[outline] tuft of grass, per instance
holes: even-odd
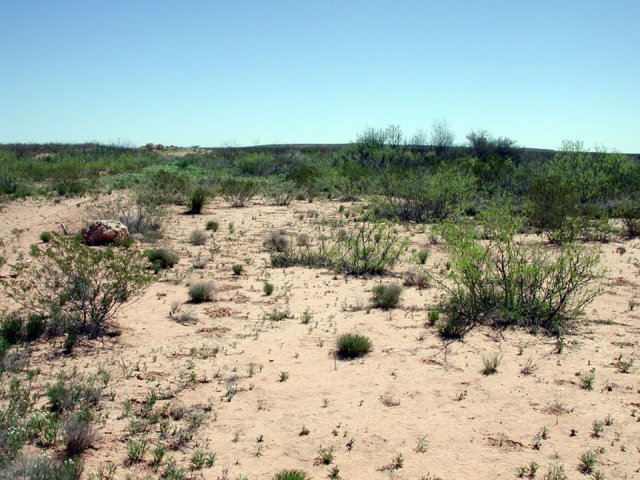
[[[236,275],[241,275],[243,271],[243,265],[239,263],[236,263],[232,265],[232,270],[235,276]]]
[[[483,358],[483,364],[484,366],[482,372],[483,375],[491,375],[497,373],[497,370],[500,364],[503,356],[497,353]]]
[[[133,439],[128,441],[127,446],[127,463],[129,464],[140,463],[143,459],[147,451],[148,447],[148,443],[146,439],[141,438],[139,439]]]
[[[354,359],[365,355],[371,351],[372,347],[372,343],[368,337],[359,334],[349,333],[340,336],[337,341],[337,349],[336,351],[339,358],[344,359]]]
[[[579,458],[580,462],[578,468],[581,473],[586,474],[592,474],[597,460],[596,455],[597,455],[595,451],[588,448],[585,452],[583,452]]]
[[[394,308],[398,305],[402,291],[402,287],[396,284],[388,285],[380,284],[374,287],[372,300],[374,307],[386,310]]]
[[[595,376],[594,372],[579,372],[578,377],[582,388],[592,392],[594,386],[595,380]]]
[[[273,480],[310,480],[311,478],[307,473],[301,470],[283,470],[283,471],[276,473],[272,479]]]
[[[422,249],[417,252],[417,255],[418,263],[424,265],[426,262],[428,258],[429,254],[429,250],[427,249]]]
[[[214,286],[212,282],[197,282],[190,286],[188,292],[190,298],[193,303],[200,303],[210,301],[212,300],[214,292]]]
[[[427,322],[429,326],[434,326],[439,322],[440,318],[440,313],[439,309],[436,308],[429,311],[427,317]]]
[[[265,281],[263,285],[263,290],[266,296],[270,296],[273,293],[274,289],[275,288],[273,284],[267,281]]]
[[[52,233],[48,231],[44,231],[40,233],[39,238],[43,243],[48,243],[52,238]]]
[[[214,232],[217,232],[219,227],[219,223],[217,221],[211,220],[206,222],[206,230]]]
[[[322,446],[318,449],[316,458],[314,460],[314,465],[328,465],[332,463],[334,459],[333,451],[333,447],[327,448],[323,448]]]
[[[205,245],[208,237],[205,231],[198,229],[196,229],[191,232],[189,236],[189,242],[194,245],[199,246]]]

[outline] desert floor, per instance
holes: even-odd
[[[354,212],[359,205],[321,201],[310,203],[297,201],[286,207],[270,206],[257,199],[247,208],[231,208],[217,198],[201,215],[185,215],[180,207],[172,207],[157,245],[173,249],[181,259],[173,269],[163,273],[141,298],[119,310],[113,322],[120,335],[82,342],[70,357],[60,354],[60,340],[38,342],[31,361],[43,371],[42,381],[75,366],[81,374],[105,370],[111,376],[102,401],[97,442],[85,454],[85,477],[109,461],[117,466],[116,478],[157,478],[146,455],[145,462],[125,467],[127,441],[131,438],[131,417],[122,413],[127,398],[136,410],[153,390],[158,397],[155,409],[166,412],[184,407],[184,412],[198,412],[202,423],[191,440],[166,454],[185,466],[196,447],[217,453],[215,465],[200,472],[206,479],[231,478],[269,479],[281,469],[304,469],[314,478],[327,478],[330,467],[337,465],[344,480],[441,478],[445,480],[516,478],[518,466],[538,462],[540,479],[550,463],[562,462],[570,479],[589,478],[578,470],[580,455],[589,448],[598,452],[596,469],[608,479],[640,478],[640,314],[638,290],[639,241],[614,242],[602,245],[602,264],[607,270],[603,293],[590,307],[578,333],[566,338],[566,347],[558,354],[555,339],[512,330],[500,333],[479,327],[461,341],[445,344],[425,319],[444,293],[440,288],[405,287],[399,308],[387,311],[370,308],[371,289],[378,283],[402,283],[403,273],[417,266],[410,254],[384,278],[348,278],[323,269],[271,267],[263,241],[269,232],[282,229],[293,234],[305,233],[314,238],[318,229],[349,223],[354,217],[338,213],[340,204]],[[77,231],[91,216],[91,205],[110,201],[108,196],[78,199],[14,201],[0,209],[0,234],[7,263],[0,272],[7,276],[12,262],[25,255],[42,230],[60,231],[59,223]],[[361,360],[341,361],[333,356],[337,336],[349,332],[365,333],[373,341],[373,351]],[[442,246],[430,244],[428,226],[399,226],[402,236],[410,239],[410,250],[427,247],[432,251],[425,267],[437,271],[447,259]],[[197,280],[211,280],[216,286],[215,301],[196,305],[188,304],[188,285]],[[162,436],[161,428],[178,431],[187,421],[170,415],[162,428],[159,422],[138,435],[148,439],[151,449]],[[211,219],[220,223],[204,247],[189,244],[188,235]],[[482,375],[483,357],[495,354],[503,356],[496,375]],[[196,324],[179,324],[170,317],[171,308],[197,316]],[[595,372],[594,390],[582,388],[577,372]],[[314,464],[320,448],[334,449],[331,465]],[[636,359],[628,374],[620,372],[617,361]],[[269,313],[288,310],[289,317],[279,321],[269,320]],[[601,437],[593,437],[594,420],[605,423]],[[266,279],[276,286],[272,296],[262,293]],[[242,275],[234,275],[231,266],[236,263],[244,264]],[[400,453],[403,468],[389,468]],[[0,292],[0,305],[11,306],[9,299]],[[528,363],[532,373],[521,373]],[[206,268],[192,267],[199,260]]]

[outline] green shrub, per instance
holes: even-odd
[[[379,275],[385,273],[388,268],[394,266],[401,256],[407,249],[407,241],[400,239],[395,228],[383,221],[373,222],[363,220],[356,223],[355,228],[339,235],[335,247],[334,269],[341,273],[356,275]]]
[[[189,214],[201,214],[202,210],[209,200],[209,193],[208,189],[203,186],[197,186],[190,191],[188,199],[189,203]]]
[[[178,262],[178,258],[176,254],[169,250],[164,248],[154,248],[145,250],[144,254],[152,264],[154,272],[157,273],[163,269],[171,268]]]
[[[93,248],[85,245],[73,237],[54,235],[45,247],[34,252],[32,262],[16,264],[17,277],[9,279],[0,279],[1,283],[8,295],[29,311],[48,320],[51,333],[82,332],[94,337],[101,333],[110,319],[121,306],[141,295],[152,280],[152,275],[147,271],[148,261],[138,251],[109,248]]]
[[[350,334],[344,334],[339,337],[337,341],[337,354],[339,358],[346,359],[354,359],[365,355],[371,351],[372,347],[372,343],[368,337],[358,334],[348,333]]]
[[[51,232],[45,231],[44,231],[40,233],[39,238],[43,243],[47,243],[51,240],[52,236]]]
[[[264,247],[270,252],[279,252],[281,253],[287,251],[291,247],[291,243],[288,235],[283,231],[273,231],[268,234],[267,238],[263,242]]]
[[[44,318],[38,315],[30,315],[27,320],[25,327],[25,332],[27,341],[33,341],[39,338],[44,332],[46,328],[46,322]]]
[[[275,474],[272,480],[311,480],[307,473],[301,470],[284,470]]]
[[[497,373],[498,369],[502,359],[502,355],[496,354],[495,354],[482,358],[483,364],[482,375],[491,375]]]
[[[0,480],[28,479],[31,480],[76,480],[80,478],[83,470],[83,461],[79,458],[70,458],[63,460],[54,459],[44,455],[33,457],[24,455],[9,464],[2,467],[4,471],[0,471]]]
[[[95,434],[92,425],[77,415],[62,423],[62,428],[65,446],[65,452],[68,457],[74,457],[79,455],[92,446],[95,439]]]
[[[473,228],[463,223],[446,223],[441,229],[441,235],[450,254],[451,268],[446,275],[446,281],[439,282],[448,293],[448,297],[442,302],[441,309],[448,319],[439,326],[444,337],[460,337],[476,324],[487,324],[500,328],[519,326],[535,331],[541,329],[550,334],[561,336],[572,329],[576,320],[582,316],[584,309],[601,291],[596,284],[602,273],[597,268],[599,257],[598,253],[572,243],[566,244],[553,251],[515,237],[516,229],[514,223],[506,222],[494,232],[488,244],[480,243]]]
[[[440,311],[436,308],[437,309],[433,309],[428,312],[427,321],[430,326],[434,326],[439,323],[440,317]]]
[[[214,292],[214,287],[213,283],[209,282],[197,282],[190,286],[188,292],[190,298],[193,303],[200,303],[210,301],[212,300]]]
[[[383,194],[381,198],[374,202],[374,211],[377,216],[385,218],[397,218],[403,221],[424,222],[447,218],[456,213],[465,211],[470,207],[475,194],[475,178],[465,173],[458,167],[443,165],[431,171],[401,170],[393,169],[382,178],[383,188]]]
[[[249,180],[229,179],[223,182],[220,186],[220,195],[233,207],[243,207],[257,194],[257,188],[255,183]]]
[[[241,275],[243,271],[243,265],[238,263],[236,263],[232,265],[232,270],[235,276],[236,275]]]
[[[206,222],[206,230],[210,231],[217,232],[219,227],[219,223],[217,221],[211,220]]]
[[[265,197],[269,199],[271,204],[277,206],[286,206],[290,204],[294,197],[294,185],[288,182],[286,183],[269,183],[263,186],[262,190]]]
[[[388,285],[380,284],[374,287],[373,292],[372,300],[374,307],[386,310],[394,308],[398,305],[402,291],[402,287],[396,284]]]
[[[265,281],[263,285],[263,290],[266,296],[270,296],[273,292],[275,287],[274,286],[272,283],[268,282]]]
[[[11,315],[3,318],[0,327],[0,338],[4,338],[6,342],[11,345],[17,344],[22,339],[23,331],[23,319],[16,315]]]
[[[424,265],[429,255],[429,250],[427,249],[422,249],[417,252],[418,263]]]
[[[625,233],[628,238],[635,238],[640,236],[640,202],[627,199],[624,201],[616,208],[615,213],[622,221]]]

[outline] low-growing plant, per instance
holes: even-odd
[[[206,452],[201,449],[196,449],[191,457],[190,464],[192,470],[201,470],[204,468],[210,468],[214,466],[217,456],[215,452]]]
[[[592,424],[592,437],[595,438],[599,438],[601,437],[604,430],[604,422],[599,420],[594,420]]]
[[[206,232],[202,230],[198,229],[196,229],[191,232],[189,236],[189,242],[194,245],[199,246],[205,245],[207,242],[208,236]]]
[[[214,291],[214,287],[213,283],[209,282],[196,282],[189,287],[188,292],[190,298],[193,303],[199,303],[211,301],[213,298]]]
[[[365,355],[371,351],[372,347],[372,343],[369,338],[363,335],[351,333],[340,335],[337,341],[337,349],[336,351],[339,358],[344,359],[354,359]]]
[[[235,276],[236,275],[241,275],[243,271],[243,265],[239,263],[236,263],[232,265],[232,270]]]
[[[219,227],[219,223],[217,221],[211,220],[206,222],[206,230],[214,232],[217,232]]]
[[[19,343],[23,336],[23,319],[16,314],[4,317],[0,321],[0,338],[4,339],[9,345],[13,345]]]
[[[334,459],[333,451],[333,447],[325,448],[324,449],[321,445],[319,449],[318,449],[316,458],[314,460],[314,465],[328,465],[332,463]]]
[[[62,428],[65,445],[65,451],[67,456],[72,457],[79,455],[87,449],[92,446],[95,436],[92,425],[84,419],[79,418],[76,416],[62,423]]]
[[[138,439],[132,439],[127,442],[127,463],[130,464],[138,463],[142,461],[148,449],[148,441],[142,437]]]
[[[307,473],[301,470],[283,470],[283,471],[276,473],[272,479],[273,480],[310,480],[311,478]]]
[[[543,477],[543,480],[568,480],[568,476],[566,474],[563,464],[557,463],[553,463],[555,464],[550,464],[547,471]]]
[[[440,313],[439,309],[436,308],[429,311],[427,317],[427,321],[430,326],[434,326],[439,323],[440,317]]]
[[[147,249],[144,253],[151,263],[155,274],[164,269],[172,268],[178,261],[178,256],[173,252],[167,249],[163,248],[156,248],[152,249]]]
[[[428,258],[429,254],[429,250],[427,249],[420,249],[417,253],[417,255],[418,263],[424,265],[426,262]]]
[[[427,289],[430,285],[430,275],[426,272],[420,269],[414,269],[411,269],[405,273],[404,278],[403,285],[410,287],[415,287],[419,289]]]
[[[394,308],[399,304],[402,287],[396,284],[388,285],[379,284],[374,287],[373,291],[372,302],[375,308],[379,308],[384,310],[388,310]]]
[[[48,231],[44,231],[40,233],[39,238],[43,243],[47,243],[51,240],[52,236],[52,233]]]
[[[592,474],[597,460],[597,455],[595,451],[588,448],[585,452],[583,452],[579,458],[580,462],[578,468],[581,473],[586,474]]]
[[[500,364],[502,359],[502,355],[496,353],[483,358],[482,360],[484,366],[482,370],[482,375],[491,375],[497,373]]]
[[[580,383],[583,389],[585,389],[589,391],[593,390],[595,379],[595,373],[591,371],[587,372],[578,372],[578,378]]]
[[[270,296],[273,292],[275,288],[273,284],[267,281],[265,281],[263,285],[263,292],[264,292],[266,296]]]

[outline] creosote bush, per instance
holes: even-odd
[[[388,310],[394,308],[398,305],[402,291],[402,287],[396,284],[388,285],[379,284],[374,287],[373,291],[372,302],[375,308],[379,308],[384,310]]]
[[[257,193],[257,185],[252,181],[249,180],[233,179],[224,180],[220,186],[220,195],[233,207],[245,207],[248,203]]]
[[[141,295],[152,280],[152,275],[148,270],[148,263],[141,253],[133,249],[88,247],[74,237],[54,235],[44,248],[33,250],[33,262],[16,264],[17,277],[0,281],[8,295],[30,312],[45,318],[50,334],[64,334],[71,331],[95,337],[103,331],[108,321],[121,306]]]
[[[450,254],[450,268],[446,274],[446,281],[439,282],[449,295],[441,304],[440,309],[447,319],[439,325],[440,333],[446,338],[460,338],[476,324],[485,324],[500,328],[515,326],[526,328],[534,332],[540,330],[552,335],[561,336],[573,329],[577,320],[583,315],[584,309],[600,292],[598,281],[602,274],[598,268],[599,254],[595,251],[570,242],[552,250],[541,245],[529,243],[516,237],[517,223],[512,217],[503,217],[490,229],[484,229],[492,232],[487,243],[481,243],[473,227],[463,222],[443,224],[440,233]]]
[[[197,282],[190,286],[188,292],[190,298],[193,303],[200,303],[210,301],[212,300],[214,292],[214,287],[213,283],[209,282]]]
[[[337,349],[336,351],[339,358],[344,359],[354,359],[365,355],[371,351],[372,347],[372,343],[368,337],[359,334],[349,333],[340,336],[337,341]]]

